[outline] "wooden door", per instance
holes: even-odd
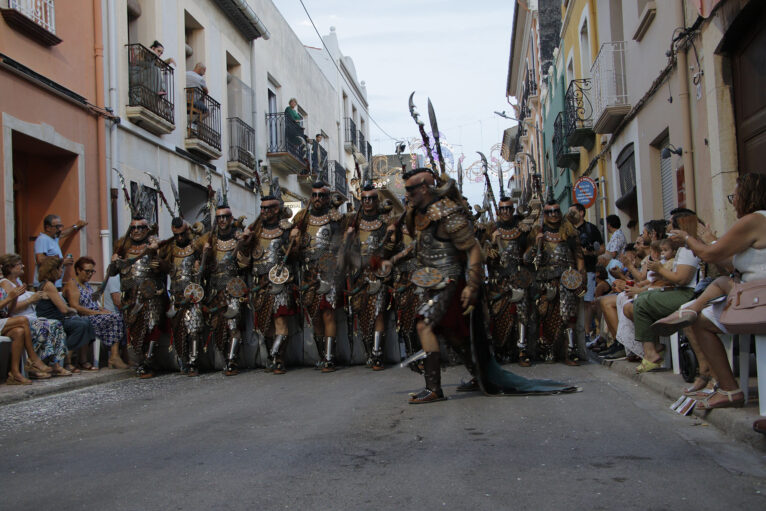
[[[732,63],[735,111],[736,132],[738,151],[739,173],[749,172],[766,173],[766,20],[762,15],[759,20],[740,38],[736,47],[732,49]]]

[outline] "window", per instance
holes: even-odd
[[[629,143],[620,153],[616,161],[616,165],[618,169],[620,184],[620,192],[621,196],[625,196],[627,194],[634,188],[636,183],[635,172],[635,166],[634,147],[633,143]]]
[[[670,211],[676,207],[676,201],[677,197],[675,189],[675,181],[676,177],[672,167],[673,158],[661,158],[662,149],[666,148],[669,144],[669,138],[665,138],[658,146],[659,151],[658,154],[660,158],[660,172],[663,212],[663,218],[668,218]]]

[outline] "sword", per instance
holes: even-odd
[[[434,139],[434,144],[436,149],[440,164],[442,173],[446,173],[446,168],[444,159],[441,148],[440,141],[440,136],[436,118],[434,108],[429,97],[428,102],[428,108],[429,118],[431,126],[432,131],[432,135]]]
[[[408,367],[411,364],[418,361],[427,358],[427,353],[422,349],[417,352],[409,357],[403,360],[399,365],[400,368]]]

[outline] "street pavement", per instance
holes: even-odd
[[[451,367],[442,377],[449,401],[416,407],[406,404],[408,392],[419,389],[423,378],[403,368],[374,373],[360,366],[325,375],[311,369],[296,369],[281,377],[254,370],[229,379],[217,373],[196,378],[168,375],[146,381],[131,379],[5,405],[0,408],[0,509],[131,509],[273,509],[344,510],[377,509],[670,510],[766,509],[766,455],[732,440],[696,417],[683,417],[668,410],[668,400],[597,364],[574,368],[556,364],[512,369],[527,377],[553,377],[581,387],[583,392],[568,395],[521,397],[485,397],[477,393],[457,394],[454,389],[466,371]]]

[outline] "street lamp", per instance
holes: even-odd
[[[531,119],[520,119],[509,116],[503,110],[502,112],[494,111],[495,114],[505,119],[517,122],[517,123],[526,125],[531,127],[535,129],[540,137],[542,137],[542,132],[535,123],[533,123]]]

